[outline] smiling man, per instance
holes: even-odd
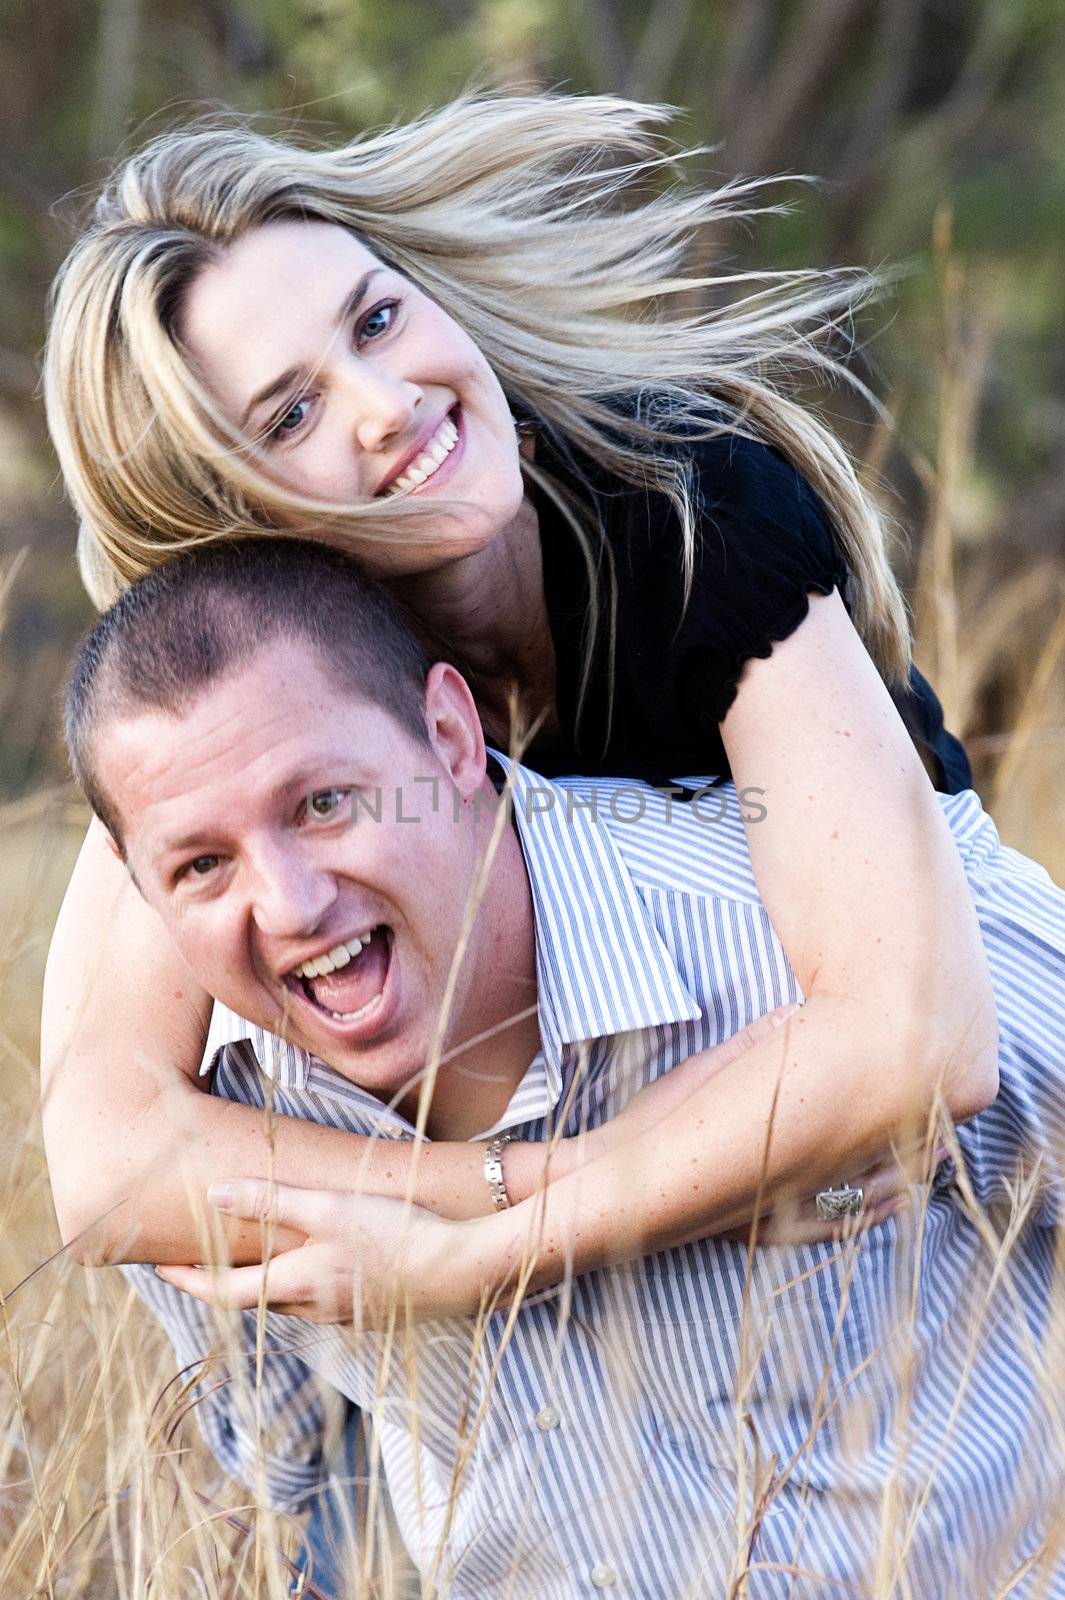
[[[638,1131],[643,1150],[669,1163],[677,1114],[704,1117],[708,1173],[758,1188],[762,1141],[737,1135],[710,1083],[690,1077],[700,1053],[798,993],[752,880],[737,806],[707,814],[649,789],[540,781],[514,767],[514,820],[500,815],[472,696],[452,666],[428,663],[393,608],[335,552],[290,541],[258,541],[186,556],[135,586],[97,626],[73,678],[67,728],[79,777],[140,887],[201,982],[227,1007],[215,1092],[262,1104],[262,1071],[273,1066],[275,1110],[393,1139],[413,1134],[425,1062],[438,1062],[424,1109],[432,1139],[544,1139],[600,1127],[643,1085],[679,1088]],[[902,1216],[841,1255],[830,1243],[755,1252],[722,1238],[665,1249],[650,1195],[641,1239],[616,1238],[621,1267],[587,1273],[478,1323],[453,1316],[508,1279],[531,1236],[540,1252],[535,1283],[552,1284],[568,1251],[579,1268],[586,1234],[611,1229],[612,1201],[632,1170],[623,1149],[552,1186],[542,1232],[535,1198],[474,1225],[406,1215],[400,1201],[290,1196],[279,1215],[311,1236],[272,1264],[270,1304],[285,1304],[278,1274],[332,1250],[351,1280],[403,1242],[403,1296],[427,1322],[401,1330],[403,1361],[383,1334],[349,1335],[269,1313],[261,1413],[282,1435],[269,1468],[280,1499],[317,1480],[322,1407],[314,1373],[344,1393],[372,1421],[405,1544],[427,1579],[458,1598],[515,1592],[557,1600],[607,1589],[639,1597],[725,1592],[740,1548],[759,1598],[790,1594],[797,1569],[810,1596],[864,1583],[889,1558],[921,1594],[973,1596],[1030,1560],[1044,1593],[1057,1558],[1039,1545],[1060,1486],[1061,1461],[1039,1353],[1052,1285],[1056,1192],[1041,1194],[1013,1251],[1008,1291],[942,1166],[920,1226]],[[979,1203],[999,1198],[1022,1153],[1049,1166],[1064,1140],[1065,900],[1039,869],[1004,850],[972,794],[943,799],[972,893],[999,999],[1001,1095],[959,1133],[963,1187]],[[200,1304],[144,1269],[138,1285],[169,1329],[182,1365],[202,1358],[214,1340]],[[228,1387],[213,1384],[200,1409],[219,1458],[254,1481],[255,1446]],[[889,1486],[901,1505],[922,1505],[906,1541],[884,1554],[883,1500]],[[261,1268],[232,1274],[255,1305]],[[172,1275],[209,1299],[214,1291],[192,1270]],[[825,1129],[820,1159],[831,1169],[834,1131]],[[508,1170],[493,1178],[505,1206]]]
[[[380,1098],[410,1111],[417,1094],[417,1067],[429,1057],[484,842],[484,828],[458,828],[443,808],[420,817],[417,834],[373,816],[380,803],[360,804],[366,794],[387,794],[410,807],[427,772],[445,752],[464,805],[483,797],[483,760],[469,731],[476,720],[464,681],[443,663],[430,671],[419,713],[430,718],[438,745],[431,747],[423,725],[415,737],[388,705],[354,697],[339,666],[327,673],[314,645],[286,637],[281,671],[276,650],[258,653],[219,683],[209,699],[187,708],[180,762],[173,759],[171,711],[151,710],[113,721],[99,768],[104,792],[122,795],[112,830],[138,883],[224,1002],[315,1052]],[[471,948],[450,1007],[454,1036],[466,1040],[499,1027],[536,994],[529,888],[516,836],[509,832],[496,862],[500,892],[489,897],[471,932]],[[504,1108],[536,1048],[535,1016],[524,1025],[464,1052],[461,1072],[444,1065],[430,1112],[430,1132],[437,1137],[467,1137]],[[497,982],[473,986],[470,975],[491,963]],[[376,671],[390,675],[394,664],[382,659]],[[247,705],[261,706],[263,715],[249,720]],[[492,1072],[478,1080],[480,1058]],[[138,665],[138,693],[146,686]]]
[[[353,571],[339,556],[265,548],[246,554],[239,597],[224,592],[236,564],[227,554],[202,563],[197,582],[154,581],[171,603],[148,625],[124,627],[120,612],[84,655],[72,695],[71,743],[91,801],[136,882],[219,1000],[321,1056],[381,1099],[413,1109],[419,1067],[429,1058],[449,986],[453,955],[496,810],[472,698],[460,674],[442,662],[428,670],[420,649],[379,592],[361,585],[358,626],[338,580]],[[466,1138],[504,1108],[537,1047],[535,958],[529,885],[516,833],[505,832],[493,866],[493,887],[469,933],[470,950],[449,1000],[451,1033],[472,1040],[525,1011],[525,1020],[463,1052],[460,1070],[443,1062],[429,1120],[434,1137]],[[474,827],[460,827],[452,799],[440,805],[439,782],[444,769],[454,778],[456,802],[476,814]],[[298,631],[287,614],[295,605],[317,618]],[[255,566],[255,608],[244,603],[254,585],[242,579]],[[329,633],[329,666],[316,639]],[[472,983],[491,964],[493,984]],[[182,727],[179,753],[173,745],[176,718]]]

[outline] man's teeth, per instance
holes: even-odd
[[[329,1013],[335,1020],[349,1022],[360,1019],[370,1013],[380,1004],[383,993],[379,993],[363,1006],[354,1012],[344,1013],[333,1011]]]
[[[298,978],[310,978],[324,975],[344,967],[370,943],[372,932],[367,932],[338,945],[323,955],[305,962],[293,970],[293,975]]]
[[[391,495],[418,487],[433,475],[454,448],[458,438],[458,429],[448,415],[423,452],[387,487],[386,494]]]

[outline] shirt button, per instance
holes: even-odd
[[[543,1432],[550,1432],[559,1426],[561,1419],[559,1411],[554,1406],[546,1406],[537,1413],[534,1420],[538,1429]]]
[[[598,1589],[605,1589],[616,1585],[618,1575],[614,1569],[604,1564],[598,1564],[590,1571],[590,1579],[593,1586]]]

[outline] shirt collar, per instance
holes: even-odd
[[[498,1127],[544,1115],[558,1103],[562,1090],[565,1047],[700,1017],[701,1009],[684,982],[671,953],[645,907],[607,826],[589,801],[572,788],[549,781],[494,750],[490,753],[512,780],[513,814],[528,869],[534,909],[539,1017],[542,1050],[523,1079]],[[599,798],[605,803],[607,786],[599,785]]]

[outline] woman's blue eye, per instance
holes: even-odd
[[[397,307],[395,302],[387,302],[375,308],[364,318],[360,328],[360,336],[371,339],[378,337],[390,327],[394,318]]]
[[[309,405],[309,401],[304,397],[295,402],[269,430],[269,437],[276,438],[294,432],[305,422],[305,408]]]

